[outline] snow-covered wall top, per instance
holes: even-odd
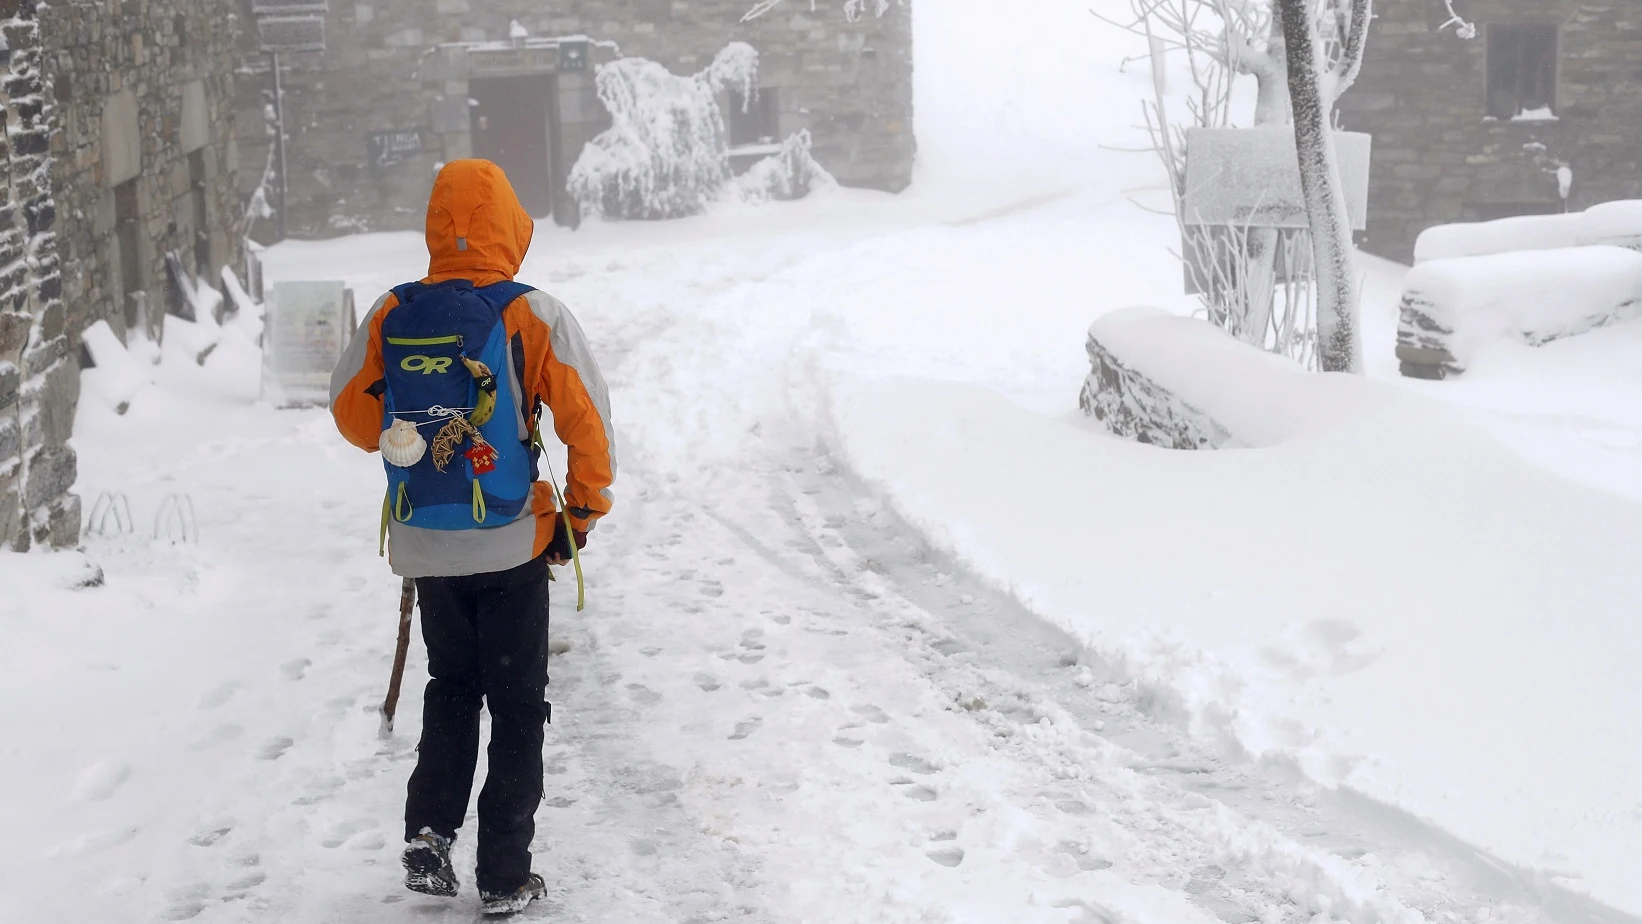
[[[1442,374],[1463,371],[1482,347],[1501,340],[1516,340],[1536,345],[1642,316],[1642,253],[1609,244],[1428,261],[1413,268],[1405,279],[1399,331],[1399,353],[1405,364],[1443,366]],[[1406,374],[1419,375],[1419,370],[1404,369]]]
[[[1420,234],[1415,247],[1415,263],[1523,251],[1547,250],[1598,244],[1612,244],[1642,250],[1642,200],[1622,200],[1594,206],[1586,211],[1540,216],[1521,216],[1486,222],[1437,225]]]
[[[1088,347],[1096,368],[1085,385],[1082,402],[1086,413],[1106,421],[1126,415],[1140,417],[1154,431],[1178,431],[1183,419],[1204,436],[1197,447],[1150,437],[1142,441],[1182,448],[1232,448],[1276,445],[1340,419],[1343,412],[1375,400],[1381,388],[1356,376],[1311,373],[1290,359],[1246,345],[1208,322],[1172,315],[1153,307],[1135,307],[1108,313],[1090,327]],[[1128,372],[1120,385],[1102,375],[1099,355]],[[1113,430],[1120,435],[1134,437],[1137,431],[1132,427]]]

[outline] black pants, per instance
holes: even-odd
[[[482,892],[507,893],[524,884],[530,872],[536,811],[543,796],[543,754],[549,623],[548,568],[541,558],[509,571],[452,578],[423,578],[416,581],[431,678],[424,695],[424,719],[417,766],[409,781],[406,811],[406,841],[426,827],[453,840],[465,817],[477,764],[481,699],[487,703],[492,718],[488,774],[479,798],[477,884]]]

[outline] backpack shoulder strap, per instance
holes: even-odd
[[[394,287],[390,290],[401,306],[408,303],[428,287],[419,282],[411,282]]]
[[[480,288],[473,291],[499,312],[504,310],[510,304],[517,299],[531,292],[536,291],[535,287],[515,281],[508,280]]]

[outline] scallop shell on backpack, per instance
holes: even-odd
[[[414,466],[422,459],[427,450],[427,443],[414,423],[404,420],[396,420],[391,427],[382,433],[379,444],[384,459],[395,466],[407,468]]]

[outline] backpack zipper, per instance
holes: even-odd
[[[385,339],[389,345],[400,346],[430,346],[454,344],[461,345],[463,341],[462,335],[452,335],[448,336],[423,338],[399,338],[389,337]]]

